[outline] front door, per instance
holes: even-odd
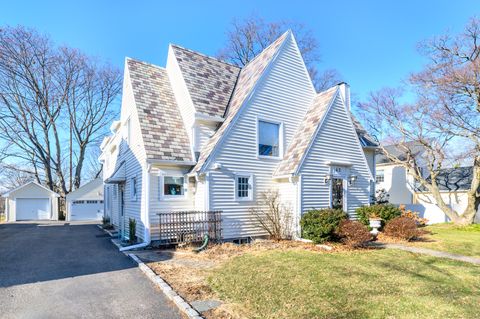
[[[331,188],[332,186],[331,193],[331,207],[334,209],[339,209],[344,210],[344,180],[340,178],[333,178],[332,181]]]

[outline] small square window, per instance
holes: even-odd
[[[261,156],[280,157],[280,124],[276,123],[272,123],[260,120],[258,123],[258,154]]]
[[[235,195],[238,200],[251,200],[252,198],[252,194],[253,188],[252,181],[253,177],[250,175],[237,175],[235,179],[235,184],[236,182],[235,189]]]
[[[378,170],[376,173],[376,181],[377,185],[379,183],[383,183],[384,181],[384,171],[382,170]]]
[[[180,196],[184,195],[184,177],[179,177],[165,176],[164,179],[164,193],[162,193],[166,196]]]

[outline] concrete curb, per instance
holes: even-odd
[[[97,225],[97,227],[101,230],[102,230],[107,233],[110,237],[115,237],[119,235],[114,234],[108,230],[103,228],[101,225]]]
[[[121,245],[117,243],[114,239],[109,240],[113,243],[112,244],[116,246],[119,250],[119,252],[122,247]]]
[[[176,304],[180,311],[184,313],[188,318],[193,319],[204,319],[197,310],[196,310],[178,294],[175,290],[158,275],[157,275],[146,265],[134,254],[127,254],[131,259],[135,261],[140,269],[147,277],[150,280],[158,287],[159,287],[164,294],[172,301]]]

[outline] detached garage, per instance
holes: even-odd
[[[102,179],[96,179],[69,193],[66,197],[66,207],[67,211],[66,218],[67,221],[98,221],[102,219],[104,210],[103,197],[103,183]]]
[[[56,193],[35,182],[29,182],[2,195],[2,196],[6,198],[6,205],[5,209],[7,218],[7,221],[14,221],[31,220],[35,221],[48,220],[58,220],[58,199],[60,196]]]

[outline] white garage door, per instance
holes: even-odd
[[[16,198],[16,220],[47,220],[51,218],[50,202],[49,198]]]
[[[75,221],[101,220],[103,213],[103,201],[99,200],[77,200],[72,202],[71,209],[71,213],[70,220]]]

